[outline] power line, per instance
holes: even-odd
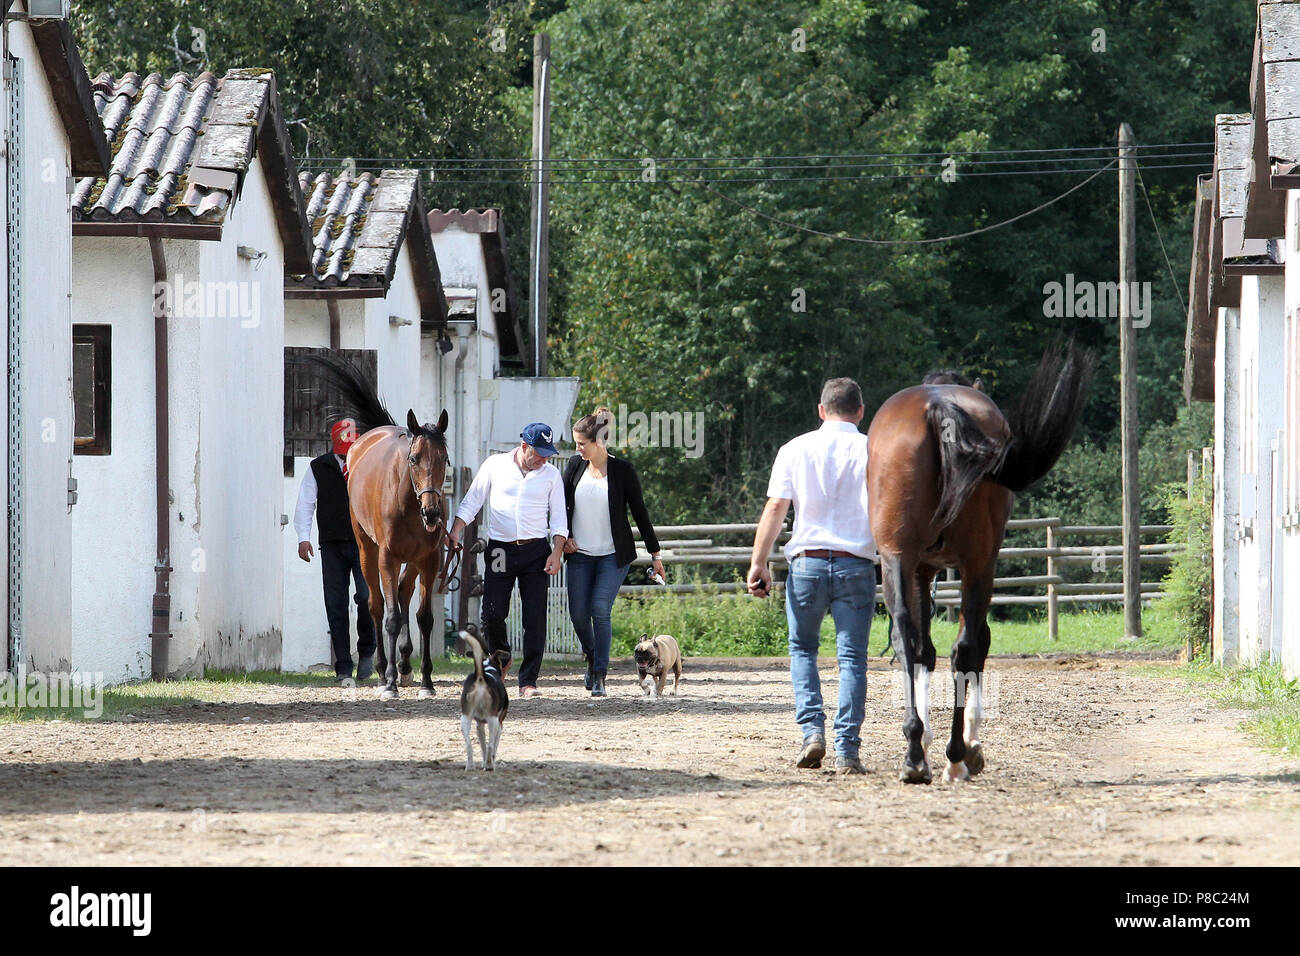
[[[550,178],[546,181],[553,185],[632,185],[653,186],[717,184],[861,182],[940,179],[941,171],[923,173],[887,175],[802,176],[774,177],[683,177],[657,176],[652,180],[639,178]],[[1036,176],[1104,171],[1111,165],[1109,161],[1102,166],[1052,169],[969,172],[956,171],[957,178]],[[528,185],[533,181],[525,176],[513,178],[472,178],[442,177],[445,170],[433,168],[428,171],[436,175],[435,182],[446,185]],[[1204,169],[1209,167],[1208,163],[1156,164],[1144,166],[1147,170],[1166,169]],[[357,171],[381,171],[386,167],[357,165]],[[316,169],[327,170],[312,163],[299,167],[306,171]]]
[[[967,151],[852,153],[836,154],[826,153],[761,156],[700,156],[662,157],[650,155],[631,157],[550,157],[547,164],[638,164],[647,159],[654,159],[657,163],[678,162],[742,162],[768,160],[877,159],[928,157],[949,157],[1041,153],[1092,153],[1108,151],[1113,154],[1114,146],[1081,146],[1074,147],[1032,148],[1001,150],[971,150]],[[433,164],[451,161],[485,164],[517,164],[529,166],[537,162],[529,157],[510,158],[391,157],[321,156],[320,161],[341,162],[349,160],[359,163],[406,162]],[[1214,142],[1186,142],[1136,146],[1135,149],[1212,147]]]
[[[1141,164],[1135,162],[1134,167],[1137,172],[1137,177],[1143,193],[1153,226],[1155,230],[1171,281],[1174,287],[1184,314],[1186,313],[1187,307],[1182,295],[1182,291],[1177,281],[1157,222],[1149,195],[1141,174],[1142,168]]]

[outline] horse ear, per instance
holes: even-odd
[[[413,435],[419,432],[420,428],[420,424],[412,409],[408,409],[407,426],[408,431]]]
[[[449,418],[447,410],[444,408],[441,413],[437,422],[438,431],[445,433],[447,429]]]

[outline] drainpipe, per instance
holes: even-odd
[[[337,351],[341,348],[341,324],[339,307],[336,300],[332,297],[327,297],[326,301],[329,319],[330,350]]]
[[[455,361],[454,395],[455,417],[455,466],[457,470],[456,492],[457,504],[463,499],[465,492],[464,471],[466,467],[464,459],[466,444],[464,439],[466,412],[465,408],[464,363],[467,353],[468,333],[463,324],[458,324],[456,328],[457,336],[457,357]],[[468,619],[469,608],[468,583],[468,562],[462,562],[460,600],[459,625],[463,630]],[[472,542],[464,541],[468,555],[468,547]]]
[[[155,565],[156,584],[152,607],[152,678],[159,681],[167,679],[170,638],[170,599],[169,472],[168,332],[170,297],[157,298],[167,288],[168,274],[161,239],[151,237],[149,241],[154,275],[155,442],[156,446],[155,480],[157,539],[157,553]]]

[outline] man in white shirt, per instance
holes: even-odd
[[[351,524],[347,486],[344,472],[346,453],[357,437],[356,426],[349,418],[335,423],[331,430],[331,451],[313,459],[303,477],[295,511],[294,524],[299,543],[298,554],[302,560],[310,562],[313,551],[310,539],[313,517],[317,522],[321,554],[323,590],[337,680],[344,684],[352,680],[352,658],[348,615],[349,591],[354,588],[357,611],[357,681],[364,681],[373,674],[373,656],[377,642],[368,602],[368,588],[361,570],[359,552]]]
[[[562,550],[569,533],[562,475],[547,459],[556,454],[551,427],[534,422],[523,429],[520,445],[514,451],[490,456],[480,468],[458,508],[450,534],[453,546],[458,544],[465,525],[473,521],[486,501],[490,512],[481,618],[490,654],[501,649],[510,654],[505,623],[515,582],[519,584],[524,630],[522,662],[519,673],[520,697],[542,696],[536,686],[545,647],[548,577],[559,573],[562,566]]]
[[[867,436],[857,430],[864,414],[861,390],[853,379],[839,378],[825,382],[818,410],[822,427],[792,439],[778,451],[767,492],[769,498],[757,528],[747,583],[750,593],[763,598],[771,592],[772,580],[767,561],[792,502],[796,512],[791,537],[783,549],[789,565],[785,591],[791,665],[797,720],[804,742],[796,766],[816,769],[825,755],[825,719],[817,663],[821,624],[828,609],[835,620],[840,681],[838,707],[834,721],[837,773],[865,773],[859,758],[861,724],[864,718],[869,631],[875,606],[875,546],[867,513]]]

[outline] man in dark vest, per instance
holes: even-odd
[[[331,430],[332,451],[312,460],[303,478],[295,512],[295,529],[299,538],[298,554],[301,559],[309,562],[313,553],[310,536],[314,512],[319,530],[324,598],[331,639],[337,680],[346,686],[351,684],[353,668],[348,615],[349,577],[355,585],[357,611],[358,659],[356,679],[363,682],[373,674],[373,655],[376,648],[376,637],[368,606],[368,589],[360,567],[359,552],[351,526],[346,478],[346,454],[357,438],[355,423],[346,419],[335,423]]]

